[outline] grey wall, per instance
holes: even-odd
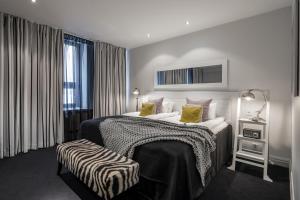
[[[290,191],[294,192],[291,194],[292,200],[300,200],[300,167],[299,169],[300,163],[300,125],[299,121],[300,117],[300,97],[295,97],[294,99],[293,97],[292,116],[292,167],[291,171],[292,173],[291,182],[292,190]],[[294,83],[293,88],[295,90],[297,89],[296,84],[297,84],[295,79],[296,67],[299,63],[298,62],[299,55],[298,49],[297,40],[299,40],[299,36],[297,24],[298,18],[297,20],[298,12],[299,12],[297,8],[299,3],[299,0],[294,0],[293,5],[293,48],[294,46],[293,59],[294,72],[292,78]]]
[[[285,160],[289,159],[290,155],[291,115],[291,76],[292,70],[291,55],[292,51],[291,44],[291,7],[286,8],[261,15],[222,25],[183,36],[130,50],[129,54],[130,60],[130,90],[136,87],[140,88],[143,94],[153,91],[153,75],[155,67],[173,64],[178,64],[197,63],[197,61],[222,58],[228,57],[229,62],[229,90],[235,90],[253,88],[269,89],[271,93],[270,152],[273,156],[273,159]],[[128,110],[134,110],[134,101],[132,100]]]

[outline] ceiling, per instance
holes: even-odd
[[[267,12],[292,5],[292,0],[36,0],[35,5],[29,0],[0,0],[0,11],[23,17],[36,22],[50,25],[89,39],[105,41],[122,47],[131,48],[141,46],[203,29]],[[146,37],[149,32],[151,34],[150,38]],[[187,19],[190,24],[186,25]]]

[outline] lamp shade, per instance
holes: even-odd
[[[137,88],[135,88],[132,93],[134,95],[139,95],[140,94],[140,90]]]
[[[241,97],[247,100],[248,101],[256,99],[255,98],[255,96],[253,92],[251,91],[253,90],[249,90],[246,92],[242,93]]]

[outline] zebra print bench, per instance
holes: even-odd
[[[91,189],[99,195],[102,198],[106,200],[112,199],[112,198],[125,191],[139,182],[139,164],[134,161],[109,150],[84,139],[61,144],[57,146],[58,174],[59,175],[63,165],[76,176]]]

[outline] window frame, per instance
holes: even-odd
[[[63,65],[64,69],[63,72],[65,73],[65,64],[66,54],[65,50],[66,46],[70,46],[76,49],[71,51],[79,51],[74,55],[71,56],[77,56],[76,58],[72,57],[73,61],[74,60],[80,59],[80,62],[82,62],[83,57],[86,56],[86,67],[83,67],[80,63],[79,68],[75,67],[76,63],[77,62],[73,63],[72,71],[75,75],[72,82],[65,81],[65,75],[63,77],[63,110],[65,111],[88,110],[92,110],[91,104],[93,103],[90,97],[93,91],[87,89],[87,96],[82,96],[82,81],[83,81],[82,77],[82,73],[83,68],[85,68],[87,77],[85,81],[86,81],[85,85],[88,86],[91,84],[89,80],[90,79],[89,75],[92,75],[91,70],[93,71],[93,67],[94,60],[91,65],[89,58],[95,59],[94,58],[94,42],[80,38],[65,33],[64,40],[64,55],[63,59],[64,59]],[[64,98],[69,89],[73,89],[74,93],[73,94],[72,102],[64,102],[71,98]],[[83,55],[80,49],[84,45],[85,50]],[[87,102],[86,107],[82,107],[82,101]],[[77,84],[79,84],[79,88],[77,88]],[[91,45],[93,50],[91,51]]]

